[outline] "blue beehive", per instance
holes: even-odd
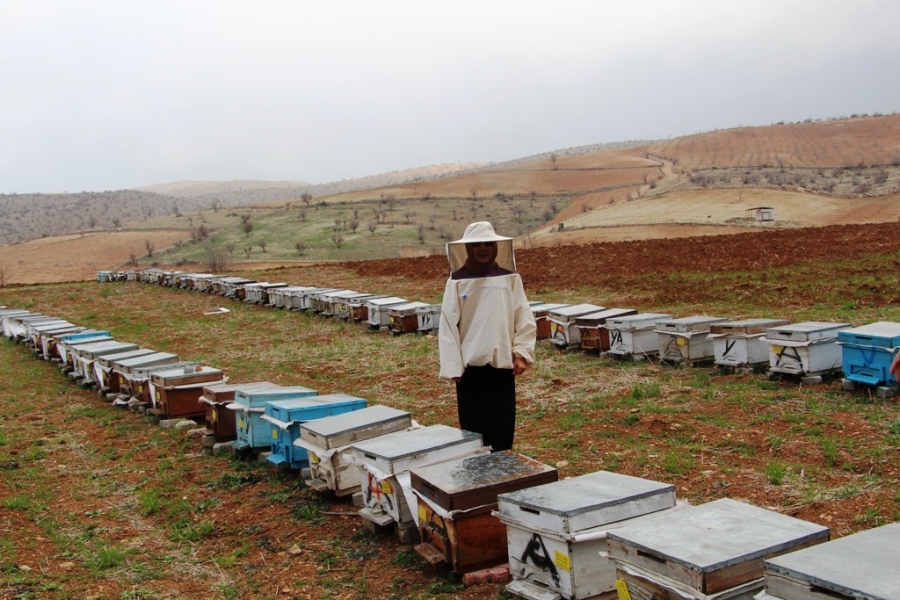
[[[846,378],[853,382],[876,386],[897,384],[889,371],[895,352],[900,351],[900,323],[892,322],[876,322],[864,326],[838,331],[838,343],[841,347],[842,355],[842,369]]]
[[[236,432],[236,439],[233,445],[238,450],[247,448],[266,449],[270,446],[271,434],[271,428],[269,424],[262,421],[261,417],[265,412],[266,404],[271,401],[286,400],[316,396],[317,391],[301,386],[282,386],[274,384],[268,387],[249,387],[236,389],[233,403],[227,405],[227,408],[235,412]]]
[[[296,399],[269,401],[265,407],[265,414],[260,417],[271,425],[270,436],[271,454],[266,458],[270,462],[277,465],[285,464],[297,470],[309,466],[307,451],[302,447],[294,446],[294,441],[300,438],[300,425],[305,422],[325,417],[334,416],[366,408],[366,400],[345,394],[329,394]]]

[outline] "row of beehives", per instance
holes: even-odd
[[[394,296],[361,292],[338,288],[328,288],[309,286],[292,286],[283,282],[264,282],[238,277],[164,270],[153,268],[144,270],[100,271],[97,276],[98,282],[112,282],[119,281],[147,283],[214,294],[248,303],[290,310],[311,311],[326,317],[332,317],[367,323],[371,327],[397,334],[416,332],[424,333],[437,329],[440,306],[419,301],[412,301]]]
[[[677,318],[670,314],[640,313],[635,309],[609,308],[588,303],[573,305],[533,301],[531,305],[538,327],[538,339],[547,339],[559,348],[580,350],[625,359],[657,358],[663,363],[678,366],[691,366],[713,363],[723,369],[755,371],[767,370],[772,375],[798,376],[809,382],[820,381],[824,375],[844,374],[844,387],[851,389],[858,384],[875,387],[878,395],[888,396],[896,393],[896,383],[889,371],[890,364],[900,344],[900,323],[878,322],[854,328],[848,323],[810,321],[793,324],[783,319],[765,318],[736,320],[702,315]],[[367,322],[371,327],[398,333],[432,331],[438,324],[439,305],[408,301],[399,297],[366,293],[349,290],[252,281],[243,278],[147,269],[141,271],[99,272],[99,281],[141,281],[219,294],[248,302],[282,308],[313,311],[322,315]]]
[[[509,592],[525,598],[595,598],[627,593],[634,598],[767,598],[832,600],[837,597],[900,598],[900,569],[895,568],[900,544],[900,525],[889,525],[828,543],[829,529],[728,498],[696,506],[676,502],[674,485],[602,471],[558,482],[556,469],[512,451],[489,453],[477,434],[441,425],[421,427],[405,412],[344,395],[319,396],[307,388],[266,383],[228,384],[193,363],[170,362],[132,371],[119,385],[147,384],[151,405],[178,389],[194,399],[195,411],[203,405],[211,437],[233,435],[250,447],[270,449],[274,461],[297,469],[309,465],[309,486],[341,496],[360,491],[362,521],[371,526],[387,526],[422,539],[416,550],[432,564],[447,563],[459,574],[502,563],[509,563]],[[0,310],[0,321],[5,335],[30,343],[45,359],[55,357],[83,381],[91,363],[98,388],[117,385],[106,376],[141,349],[124,349],[105,332],[85,330],[62,320],[24,311]],[[230,429],[222,424],[230,417],[247,423]]]

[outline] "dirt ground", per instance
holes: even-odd
[[[5,345],[0,351],[22,387],[0,391],[3,402],[29,402],[21,438],[5,438],[3,469],[15,470],[38,438],[56,492],[54,509],[72,521],[59,523],[62,529],[90,528],[143,555],[166,557],[165,567],[142,586],[113,575],[42,593],[39,581],[65,582],[86,568],[78,559],[59,552],[58,540],[25,511],[0,508],[0,534],[22,541],[0,571],[0,594],[12,598],[200,598],[235,597],[209,590],[228,583],[248,598],[339,598],[390,597],[497,598],[503,587],[497,583],[447,591],[427,586],[447,580],[441,570],[408,562],[402,543],[372,539],[361,528],[354,508],[344,501],[321,499],[297,486],[289,502],[272,500],[277,486],[254,470],[238,472],[244,484],[228,489],[212,486],[234,467],[204,453],[196,439],[163,438],[151,420],[127,412],[77,417],[101,403],[95,395],[71,384],[21,347]],[[666,412],[589,401],[598,386],[565,376],[535,374],[522,385],[517,448],[559,468],[561,478],[604,468],[676,484],[678,496],[696,503],[728,496],[831,527],[835,537],[874,525],[879,515],[900,513],[895,484],[900,478],[897,450],[881,448],[880,423],[852,407],[828,406],[825,419],[814,401],[834,388],[823,385],[794,396],[775,389],[776,405],[745,405],[710,396],[677,377],[664,380],[661,402],[677,405],[678,411]],[[672,289],[664,285],[666,274],[678,272],[724,273],[900,251],[900,223],[748,233],[744,234],[525,249],[516,256],[528,293],[564,294],[581,287],[622,288],[642,277],[652,278],[631,296],[645,306],[709,301],[706,289]],[[392,287],[395,292],[417,298],[439,295],[447,272],[446,258],[440,256],[319,266],[313,274],[307,267],[282,267],[268,272],[267,278],[302,285],[345,285],[352,289]],[[204,516],[218,523],[221,531],[195,544],[175,544],[133,505],[123,516],[110,510],[115,500],[135,494],[144,481],[178,465],[175,473],[191,491],[162,500],[206,506]],[[415,417],[452,423],[455,409],[447,403],[447,388],[433,381],[434,358],[429,354],[403,370],[422,375],[425,384],[385,363],[377,375],[358,382],[361,394],[378,395],[387,386],[408,399]],[[817,495],[797,492],[805,486],[770,485],[762,473],[774,457],[787,464],[801,459],[814,465],[816,473],[796,474],[827,491]],[[854,440],[855,447],[836,449],[841,469],[829,469],[814,442],[796,435],[797,416],[814,421],[824,434]],[[149,341],[172,313],[176,301],[196,312],[224,301],[162,289],[167,308],[142,312]],[[704,443],[693,467],[675,475],[667,466],[670,458],[661,438]],[[358,364],[298,362],[297,378],[344,375],[356,382]],[[547,424],[540,415],[549,408],[580,423],[556,445],[546,442]],[[651,364],[638,371],[604,367],[604,376],[629,391],[641,377],[658,378],[661,371]],[[198,356],[217,341],[199,334],[178,336],[176,350],[186,356]],[[896,289],[875,282],[865,290],[867,301],[884,305],[900,303]],[[48,293],[37,302],[44,313],[61,314],[68,310],[65,297]],[[794,304],[814,303],[823,286],[822,273],[813,273],[808,292],[790,299]],[[117,299],[110,295],[104,302],[152,302],[158,291],[140,285],[133,298]],[[298,508],[324,504],[326,519],[298,521]],[[252,359],[249,353],[235,361],[234,380],[249,380],[239,363]],[[8,582],[25,569],[36,576],[29,584]],[[649,450],[637,451],[627,441],[648,439]],[[235,566],[227,568],[211,557],[235,556]],[[771,420],[755,420],[755,410],[771,412]],[[8,499],[16,492],[0,483],[0,495]],[[748,384],[754,376],[733,376],[737,385]],[[330,555],[355,558],[332,564]],[[216,351],[224,356],[235,350],[222,346]],[[257,371],[257,380],[275,374]],[[329,333],[316,332],[324,343]]]

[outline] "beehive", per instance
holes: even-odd
[[[417,498],[418,523],[421,542],[416,548],[417,552],[431,564],[446,563],[458,574],[507,562],[506,527],[492,512],[497,506],[497,495],[556,481],[558,477],[556,469],[510,450],[450,460],[433,466],[416,468],[410,471],[412,489]]]
[[[390,324],[390,329],[393,334],[413,333],[418,331],[418,317],[416,311],[417,309],[429,306],[427,303],[416,301],[403,304],[396,304],[388,307],[388,312]]]
[[[409,470],[469,455],[489,452],[483,447],[481,435],[443,425],[433,425],[428,427],[385,435],[353,444],[354,460],[359,466],[364,508],[359,511],[362,518],[382,526],[395,523],[402,528],[417,527],[417,513],[413,510],[417,505],[410,486]]]
[[[217,442],[228,442],[236,439],[236,423],[234,411],[227,409],[227,405],[233,402],[236,389],[240,387],[250,388],[257,387],[270,387],[275,384],[263,381],[240,384],[229,384],[225,383],[206,385],[202,388],[202,394],[198,401],[206,406],[205,421],[206,427]]]
[[[579,332],[581,350],[588,351],[605,352],[609,350],[610,344],[609,332],[605,326],[608,319],[637,314],[637,309],[612,308],[576,317],[575,325]]]
[[[534,302],[530,305],[536,324],[537,329],[536,336],[537,340],[549,339],[551,335],[551,325],[549,319],[549,311],[570,306],[569,304],[559,303]]]
[[[68,347],[73,344],[81,342],[91,342],[100,341],[104,339],[111,339],[109,331],[86,329],[79,331],[51,337],[52,342],[49,342],[49,348],[45,349],[45,356],[49,356],[51,360],[55,358],[59,359],[62,365],[68,365],[72,363],[68,351]]]
[[[900,553],[900,523],[891,523],[764,561],[764,579],[766,587],[766,595],[757,598],[788,600],[838,600],[842,599],[891,600],[900,599],[900,569],[897,564]]]
[[[156,370],[150,376],[151,397],[153,406],[153,413],[165,419],[180,418],[205,417],[206,406],[200,402],[204,386],[216,383],[225,383],[226,379],[223,372],[219,369],[204,365],[195,365],[181,368]]]
[[[366,302],[368,315],[366,321],[371,327],[383,330],[390,327],[389,307],[402,304],[407,304],[408,300],[398,297],[390,296],[382,298],[371,299]]]
[[[328,394],[288,400],[274,400],[267,403],[261,419],[271,425],[270,453],[265,459],[274,465],[284,465],[294,469],[301,469],[309,466],[308,452],[300,446],[295,446],[294,442],[299,439],[300,425],[305,422],[360,410],[366,408],[366,400],[346,394]]]
[[[580,343],[580,333],[575,324],[576,319],[581,316],[605,310],[605,307],[584,303],[586,304],[571,305],[547,311],[551,329],[550,342],[561,348],[578,347]]]
[[[619,317],[614,317],[607,319],[606,324],[610,340],[609,354],[621,358],[641,359],[658,355],[659,351],[659,344],[658,335],[655,330],[659,322],[671,320],[672,315],[664,313],[640,313]]]
[[[154,350],[145,348],[138,348],[138,349],[101,356],[94,363],[94,379],[101,391],[109,393],[119,393],[118,379],[112,376],[112,371],[117,361],[146,356],[155,352]]]
[[[73,327],[50,331],[42,332],[40,336],[40,347],[42,357],[46,360],[52,360],[60,358],[56,347],[58,339],[62,336],[69,334],[73,334],[86,331],[85,327],[74,326]]]
[[[307,310],[315,312],[313,307],[319,294],[340,290],[337,288],[330,288],[314,287],[308,290],[299,292],[299,293],[294,299],[294,308],[297,310]]]
[[[358,442],[409,429],[414,426],[409,412],[382,405],[376,405],[342,415],[314,420],[300,424],[300,436],[293,444],[306,450],[309,456],[310,477],[305,484],[318,491],[332,490],[339,497],[354,493],[360,489],[360,470],[353,460],[352,444]]]
[[[896,380],[890,372],[890,366],[896,353],[900,350],[900,323],[883,321],[838,331],[838,343],[841,349],[843,374],[849,381],[874,386],[896,386]]]
[[[104,341],[80,345],[73,345],[70,349],[73,355],[74,370],[78,375],[82,377],[85,383],[94,382],[94,362],[101,356],[134,350],[138,349],[138,345],[134,343],[117,341],[110,338]]]
[[[769,353],[769,346],[764,337],[766,329],[788,324],[787,319],[757,318],[717,323],[710,326],[710,336],[713,340],[715,363],[720,366],[727,367],[744,367],[751,368],[757,365],[768,365]]]
[[[615,589],[615,566],[606,556],[608,531],[637,522],[648,516],[663,516],[675,508],[675,489],[673,485],[605,471],[599,471],[570,479],[500,495],[498,505],[498,517],[506,525],[511,582],[507,588],[511,593],[524,597],[539,597],[549,591],[571,600],[611,594]]]
[[[659,355],[660,361],[679,366],[689,366],[714,361],[714,349],[713,340],[709,337],[711,325],[725,322],[727,319],[700,315],[673,319],[659,322],[655,330],[658,336]]]
[[[350,293],[356,293],[355,291],[341,288],[327,288],[310,294],[310,311],[317,313],[324,313],[328,311],[331,299],[335,294]]]
[[[147,379],[139,374],[140,370],[152,367],[164,367],[178,362],[178,355],[165,352],[155,352],[155,353],[133,358],[116,361],[112,368],[110,376],[117,381],[113,384],[118,387],[121,393],[133,396],[139,396],[143,391],[143,384]],[[149,389],[145,400],[150,401]]]
[[[226,406],[235,413],[236,429],[236,439],[233,446],[237,449],[269,449],[271,442],[271,424],[262,421],[261,417],[265,412],[266,403],[270,401],[309,397],[317,395],[317,391],[301,386],[282,386],[274,384],[270,387],[260,386],[248,387],[240,386],[235,390],[234,401]]]
[[[360,296],[350,299],[344,304],[339,307],[339,311],[338,318],[347,319],[356,322],[362,322],[368,320],[368,301],[388,297],[387,295],[381,294],[372,294],[370,295]]]
[[[441,308],[441,304],[432,304],[425,306],[416,308],[415,312],[417,321],[417,332],[424,333],[437,330],[439,326]]]
[[[769,345],[769,372],[793,375],[810,375],[832,371],[840,368],[842,363],[841,350],[837,343],[838,331],[851,328],[850,324],[829,322],[809,321],[767,329],[764,337]]]
[[[679,596],[737,598],[748,600],[763,588],[763,560],[827,541],[829,536],[828,528],[748,504],[725,498],[671,513],[664,518],[627,526],[608,532],[608,554],[615,563],[618,577],[624,579],[633,600]]]

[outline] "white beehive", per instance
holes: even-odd
[[[672,318],[672,314],[658,313],[640,313],[638,314],[611,318],[606,321],[606,327],[609,332],[610,341],[609,354],[620,357],[638,359],[657,355],[659,351],[658,335],[655,330],[658,323]]]
[[[662,515],[675,507],[675,487],[671,485],[604,471],[600,471],[570,479],[499,495],[497,515],[507,528],[508,548],[511,582],[506,589],[515,595],[527,598],[536,598],[551,591],[569,600],[590,598],[615,590],[615,566],[605,556],[607,532],[647,515]]]
[[[720,366],[733,367],[752,367],[756,365],[768,363],[769,355],[769,345],[764,336],[766,329],[788,324],[787,319],[758,318],[724,322],[715,324],[710,327],[710,336],[713,340],[715,363]]]
[[[838,344],[838,331],[851,328],[851,324],[843,323],[809,321],[767,329],[764,337],[769,345],[769,371],[773,373],[781,373],[793,375],[811,375],[839,369],[842,364],[841,348]]]
[[[575,324],[576,319],[581,316],[605,310],[605,307],[584,303],[586,304],[571,305],[547,311],[550,324],[550,341],[555,345],[562,348],[577,347],[580,342],[580,333]]]
[[[715,324],[725,322],[725,318],[713,317],[700,315],[673,319],[659,322],[655,330],[658,336],[659,355],[660,361],[676,365],[682,365],[687,366],[714,360],[714,348],[713,341],[709,336],[711,326]]]

